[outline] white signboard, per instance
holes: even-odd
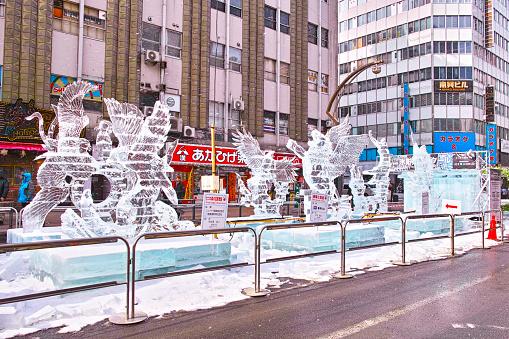
[[[453,214],[461,214],[461,201],[457,200],[454,200],[442,199],[442,213]]]
[[[310,222],[322,222],[327,221],[328,198],[327,194],[312,193],[311,200],[311,205]]]
[[[506,140],[502,139],[500,140],[501,144],[500,151],[504,153],[509,153],[509,140]]]
[[[206,191],[219,190],[220,188],[220,180],[219,176],[202,176],[201,179],[201,187],[202,191]]]
[[[495,169],[491,168],[490,171],[490,209],[501,209],[501,169]],[[498,222],[499,214],[495,213]]]
[[[421,213],[424,214],[428,214],[429,212],[429,193],[427,192],[423,192],[422,195],[422,208]]]
[[[205,192],[203,200],[202,216],[201,221],[202,229],[226,228],[227,211],[228,205],[228,194],[206,193]]]

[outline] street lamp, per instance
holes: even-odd
[[[340,97],[340,91],[348,84],[354,79],[362,72],[372,66],[373,66],[372,71],[375,74],[379,74],[381,71],[380,64],[383,63],[383,60],[376,60],[378,61],[371,62],[358,68],[358,69],[348,75],[341,83],[333,94],[329,102],[326,112],[327,116],[333,121],[335,125],[339,125],[339,121],[330,113],[330,111],[336,99]]]

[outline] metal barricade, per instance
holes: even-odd
[[[425,214],[423,215],[413,215],[407,216],[404,220],[402,227],[402,258],[401,262],[397,262],[396,264],[401,265],[410,265],[406,261],[406,242],[412,242],[440,239],[450,237],[446,235],[419,239],[414,239],[406,241],[406,224],[408,220],[422,219],[441,218],[450,218],[451,250],[451,255],[454,255],[454,220],[453,215],[449,214]]]
[[[258,239],[257,241],[258,245],[258,249],[255,255],[255,289],[252,294],[245,293],[246,295],[253,296],[262,296],[268,294],[268,292],[260,290],[260,281],[261,259],[261,236],[265,230],[273,230],[290,229],[311,227],[324,226],[338,225],[342,226],[340,222],[332,221],[328,221],[324,222],[314,222],[310,223],[290,224],[283,224],[269,225],[263,226],[258,234]],[[329,250],[331,251],[316,252],[307,254],[303,254],[281,257],[273,259],[266,260],[266,262],[271,262],[295,259],[300,258],[329,254],[337,253],[337,250]]]
[[[139,281],[143,281],[181,275],[211,271],[215,270],[241,267],[253,265],[246,262],[242,263],[232,264],[206,268],[186,270],[146,276],[142,279],[136,280],[136,260],[136,246],[141,239],[147,239],[145,240],[155,239],[172,238],[193,236],[206,235],[252,232],[254,236],[255,246],[254,251],[256,259],[256,254],[259,249],[259,245],[255,230],[249,227],[239,227],[237,228],[226,228],[202,230],[176,231],[170,232],[146,233],[139,236],[134,243],[132,247],[132,259],[131,296],[130,319],[136,319],[144,316],[142,315],[136,315],[136,313],[142,314],[142,312],[135,312],[135,283]],[[255,264],[255,276],[259,275],[258,268]],[[255,285],[254,290],[259,290],[259,285]]]
[[[341,270],[339,275],[335,275],[335,277],[340,278],[350,278],[353,276],[346,273],[346,229],[347,225],[352,224],[368,223],[375,222],[384,221],[399,220],[401,223],[403,229],[404,227],[404,223],[402,218],[398,216],[388,216],[386,217],[367,218],[357,219],[351,219],[347,221],[344,225],[340,224],[341,226]],[[392,243],[387,243],[375,245],[365,246],[356,247],[355,250],[358,250],[368,248],[379,247],[397,244],[400,242],[390,242]],[[355,249],[349,249],[350,251]]]
[[[126,282],[121,282],[113,281],[75,287],[51,291],[42,292],[12,297],[0,299],[0,305],[24,301],[65,294],[121,285],[127,284],[127,291],[126,295],[127,303],[129,307],[129,291],[130,284],[129,280],[130,272],[130,247],[128,242],[124,239],[120,237],[104,237],[102,238],[78,239],[35,242],[31,243],[15,244],[0,245],[0,254],[21,251],[44,249],[67,247],[113,243],[121,241],[125,244],[127,249]],[[129,310],[127,307],[125,314],[121,313],[117,315],[129,319]]]
[[[12,221],[12,214],[14,211],[15,217],[15,221],[14,228],[17,228],[18,226],[18,211],[13,207],[0,207],[0,213],[7,212],[9,212],[10,217],[9,224],[9,229],[13,228]]]

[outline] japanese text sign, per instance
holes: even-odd
[[[487,125],[486,128],[486,147],[488,154],[488,163],[491,164],[496,164],[497,162],[497,144],[496,125]]]
[[[205,193],[203,199],[202,216],[201,221],[202,229],[226,228],[226,222],[228,206],[228,195],[224,194],[209,193]]]
[[[327,194],[312,193],[311,197],[311,201],[310,222],[322,222],[327,220],[328,198]]]
[[[444,153],[457,152],[466,152],[470,150],[475,150],[475,133],[470,133],[448,132],[447,133],[441,132],[434,132],[434,152],[439,153],[446,152]]]

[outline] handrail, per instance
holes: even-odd
[[[29,294],[0,299],[0,305],[10,303],[18,302],[53,296],[101,288],[126,284],[127,286],[126,293],[127,305],[129,305],[129,290],[130,284],[129,280],[130,274],[130,248],[129,244],[125,239],[115,236],[110,237],[82,239],[63,240],[45,241],[29,243],[0,245],[0,254],[4,253],[20,251],[66,247],[112,243],[123,241],[127,249],[126,282],[122,282],[112,281],[63,289]],[[129,309],[126,308],[125,318],[129,319]]]
[[[205,268],[188,270],[177,273],[168,273],[152,275],[146,279],[136,280],[136,246],[141,239],[147,239],[145,240],[183,237],[204,235],[234,233],[253,232],[255,244],[254,252],[256,262],[256,254],[259,249],[259,245],[257,241],[256,232],[253,228],[247,227],[240,227],[238,228],[225,228],[201,230],[173,231],[169,232],[145,233],[139,236],[136,239],[132,247],[132,262],[131,293],[130,318],[135,318],[135,285],[136,281],[148,280],[172,276],[175,275],[181,275],[209,271],[220,269],[248,266],[251,264],[247,263],[240,263],[227,265],[223,265],[218,267]],[[260,274],[257,270],[260,266],[255,264],[255,276]],[[255,283],[255,290],[260,292],[260,286]]]
[[[7,212],[12,213],[13,210],[15,214],[15,227],[13,228],[17,228],[18,224],[18,212],[14,207],[10,206],[6,207],[0,207],[0,213],[4,212],[5,211],[9,211]],[[9,223],[9,228],[12,228],[12,215],[10,214],[11,217]]]

